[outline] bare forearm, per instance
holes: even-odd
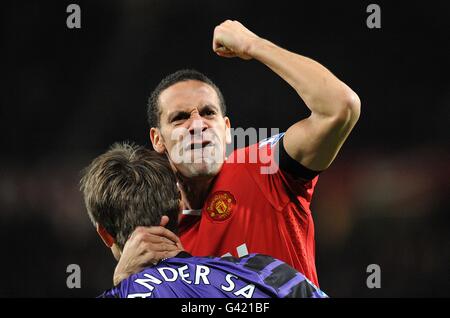
[[[307,168],[319,171],[326,169],[331,163],[358,119],[360,112],[360,101],[357,95],[346,85],[320,64],[310,59],[283,49],[266,40],[261,38],[243,26],[240,22],[228,20],[215,27],[213,39],[213,50],[221,57],[238,57],[246,60],[254,58],[266,65],[293,87],[311,111],[311,116],[299,120],[288,129],[284,137],[284,148],[291,157]]]
[[[333,116],[341,112],[345,107],[348,111],[348,106],[358,106],[359,102],[357,95],[345,84],[337,78],[328,70],[325,67],[311,59],[291,52],[279,47],[267,40],[259,38],[252,41],[248,48],[248,55],[256,59],[266,65],[293,87],[297,92],[311,111],[316,114],[327,116]]]

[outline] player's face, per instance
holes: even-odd
[[[227,142],[231,142],[230,131],[230,123],[228,118],[222,116],[219,99],[215,90],[209,85],[200,81],[191,80],[181,82],[169,87],[160,94],[159,101],[161,114],[160,119],[160,128],[151,128],[151,138],[155,150],[161,153],[166,152],[170,160],[178,172],[187,178],[198,177],[211,177],[216,175],[220,170],[224,161]]]

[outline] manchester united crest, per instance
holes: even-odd
[[[216,191],[213,195],[209,197],[206,208],[207,214],[213,221],[223,221],[229,218],[232,214],[233,208],[236,203],[235,199],[231,193],[226,191]]]

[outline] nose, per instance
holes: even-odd
[[[188,130],[191,135],[195,135],[200,134],[207,129],[207,125],[204,119],[197,113],[193,113],[190,119],[190,122]]]

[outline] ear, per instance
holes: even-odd
[[[161,154],[165,152],[166,149],[164,144],[160,129],[158,128],[152,127],[150,130],[150,137],[154,150]]]
[[[185,206],[183,201],[182,201],[180,198],[179,203],[178,215],[182,215],[182,211],[184,210],[184,206]]]
[[[232,140],[231,133],[231,125],[229,117],[225,116],[224,118],[226,127],[226,142],[227,144],[231,144]]]
[[[110,248],[114,245],[115,241],[113,237],[107,232],[105,228],[97,223],[96,226],[97,232],[102,239],[106,246],[107,246]]]

